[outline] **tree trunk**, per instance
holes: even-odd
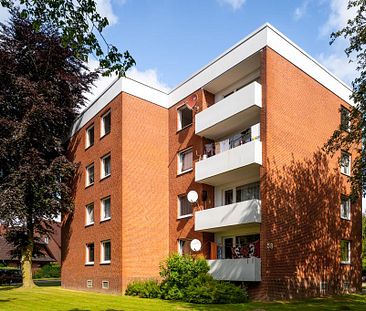
[[[33,246],[33,242],[29,242],[27,247],[23,248],[21,254],[21,261],[22,275],[23,283],[22,287],[25,288],[31,288],[35,287],[35,285],[32,278],[32,260]]]

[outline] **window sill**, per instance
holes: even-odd
[[[343,175],[349,177],[351,177],[351,175],[343,172],[339,172]]]
[[[189,124],[181,128],[182,129],[177,129],[176,133],[178,134],[180,132],[192,126],[194,124],[192,123],[190,124]]]
[[[94,262],[88,262],[84,264],[86,265],[84,266],[94,266]]]
[[[99,263],[101,264],[99,265],[110,265],[111,263],[111,261],[104,261]]]
[[[351,221],[351,218],[349,218],[341,217],[342,220]]]
[[[100,223],[101,223],[111,220],[111,217],[106,218],[102,219],[101,218]]]
[[[351,264],[350,260],[349,262],[342,262],[341,260],[341,265],[351,265]]]
[[[186,215],[179,216],[178,215],[177,220],[181,220],[193,217],[193,214],[188,214]]]
[[[92,187],[94,184],[93,182],[92,184],[87,185],[86,184],[85,189]]]
[[[100,136],[100,140],[101,140],[105,137],[109,135],[111,132],[110,130],[109,132],[105,133],[104,134]]]
[[[101,177],[100,182],[110,177],[112,175],[110,174],[108,175],[107,175],[103,177]]]
[[[187,170],[177,173],[177,177],[183,175],[187,173],[189,173],[193,171],[193,168],[192,168],[188,170]]]
[[[94,225],[94,221],[93,223],[85,224],[85,228],[90,227]]]
[[[89,150],[90,148],[94,146],[94,144],[93,144],[91,145],[90,145],[86,147],[85,146],[85,151]]]

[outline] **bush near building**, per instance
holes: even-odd
[[[33,276],[34,279],[49,278],[60,278],[61,276],[61,268],[59,264],[56,264],[52,263],[44,266],[36,271]]]
[[[128,284],[125,295],[136,296],[143,298],[159,298],[167,300],[172,300],[183,301],[192,303],[207,304],[216,304],[239,303],[246,302],[248,298],[246,291],[230,283],[215,280],[208,274],[209,266],[204,258],[194,258],[191,256],[174,254],[167,258],[160,266],[160,276],[163,278],[161,283],[155,280],[138,281]]]

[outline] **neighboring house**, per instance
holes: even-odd
[[[192,239],[199,239],[204,247],[197,253],[206,257],[211,267],[210,273],[217,279],[245,283],[252,298],[269,299],[302,297],[361,290],[361,201],[349,202],[350,186],[347,181],[355,154],[342,151],[332,158],[321,154],[320,149],[340,124],[347,131],[351,91],[348,87],[272,26],[266,24],[231,48],[174,89],[168,94],[128,78],[117,80],[91,105],[85,110],[75,124],[70,141],[70,157],[80,166],[75,195],[75,211],[63,218],[62,245],[62,287],[121,293],[132,280],[158,277],[159,263],[172,252],[191,253],[189,245]],[[198,203],[190,204],[187,200],[187,193],[192,190],[199,194]]]
[[[52,263],[61,263],[61,228],[59,223],[54,223],[53,225],[54,233],[49,237],[42,237],[40,242],[37,245],[41,253],[32,258],[32,269],[35,270],[47,264]],[[20,267],[20,260],[19,256],[14,255],[14,247],[6,241],[5,237],[0,236],[0,263],[9,266]]]

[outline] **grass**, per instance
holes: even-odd
[[[265,311],[276,310],[280,311],[287,310],[332,310],[336,311],[349,310],[366,310],[366,295],[350,295],[330,298],[314,299],[302,301],[288,302],[275,302],[267,303],[251,302],[246,304],[232,305],[195,305],[184,303],[172,302],[155,299],[144,299],[132,297],[74,291],[63,289],[59,287],[37,287],[31,290],[4,286],[0,288],[0,310],[5,311],[51,310],[68,311],[103,311],[125,311],[134,310],[142,311],[146,310],[157,311],[173,310],[222,311],[258,310]]]

